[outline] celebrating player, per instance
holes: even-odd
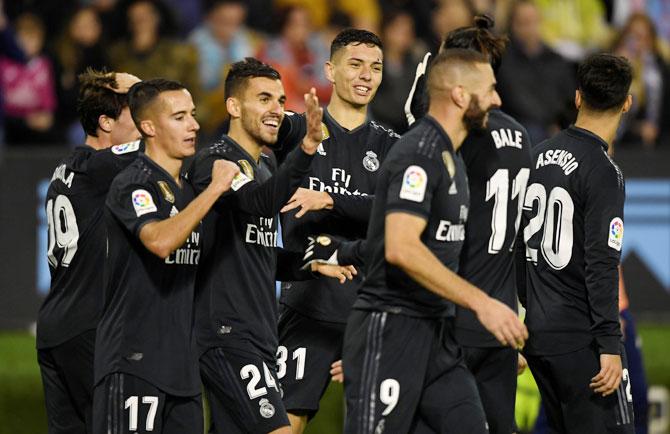
[[[146,144],[146,154],[142,154],[113,180],[106,202],[105,222],[108,232],[108,253],[105,265],[105,308],[97,331],[95,351],[95,383],[93,415],[94,433],[202,433],[202,414],[197,359],[192,338],[195,270],[200,258],[200,221],[222,193],[229,189],[233,178],[239,171],[236,165],[223,161],[213,164],[210,185],[195,198],[193,189],[180,174],[183,159],[194,154],[198,124],[194,117],[195,108],[190,93],[179,83],[161,78],[135,84],[129,91],[129,101],[132,117]]]
[[[200,358],[201,377],[207,391],[213,420],[213,433],[247,433],[290,432],[288,418],[282,402],[278,379],[276,355],[278,343],[275,277],[286,280],[313,278],[309,270],[299,272],[294,264],[302,264],[303,253],[293,254],[283,251],[278,256],[278,212],[296,190],[309,171],[313,157],[322,138],[321,124],[322,116],[314,90],[305,96],[307,111],[307,133],[285,138],[287,143],[300,142],[299,146],[289,154],[278,170],[271,158],[262,153],[263,146],[275,144],[284,114],[285,96],[279,73],[271,67],[251,57],[231,66],[225,84],[226,105],[231,118],[229,133],[218,142],[198,153],[188,174],[197,191],[208,187],[210,181],[209,171],[212,164],[222,159],[236,162],[242,170],[233,183],[232,191],[221,198],[205,223],[205,234],[212,240],[213,248],[207,250],[198,278],[197,313],[196,329]],[[341,280],[352,278],[352,272],[344,267],[313,264],[311,270],[337,277]]]
[[[47,193],[46,208],[49,233],[47,254],[51,275],[51,289],[38,314],[37,327],[37,341],[38,357],[45,393],[49,433],[91,433],[93,392],[93,360],[95,333],[102,309],[103,280],[100,271],[104,261],[105,233],[102,221],[105,198],[113,177],[137,157],[139,133],[132,120],[128,106],[127,91],[139,78],[125,73],[109,73],[89,70],[79,76],[80,87],[78,106],[81,122],[86,134],[85,144],[76,148],[60,162],[53,174]]]
[[[326,75],[333,84],[333,92],[323,120],[324,136],[313,162],[309,176],[282,211],[286,213],[282,221],[284,243],[288,248],[300,250],[310,236],[325,233],[347,240],[365,238],[379,167],[398,135],[367,118],[367,106],[374,96],[382,80],[382,43],[376,35],[365,30],[347,29],[338,34],[331,44],[331,56],[326,65]],[[284,400],[294,434],[302,433],[309,418],[315,414],[330,379],[331,364],[341,358],[341,348],[346,320],[362,280],[362,275],[342,286],[327,278],[298,282],[283,282],[281,302],[284,306],[279,321],[279,359]],[[287,118],[298,130],[305,117],[293,115]]]
[[[531,164],[529,136],[524,127],[496,107],[490,111],[488,123],[485,130],[472,130],[461,146],[460,153],[466,165],[470,195],[469,215],[465,229],[465,239],[459,263],[458,274],[514,310],[517,306],[517,293],[514,275],[514,255],[513,250]],[[475,377],[491,434],[508,434],[514,431],[514,413],[518,354],[516,349],[501,345],[481,324],[470,309],[456,307],[455,338],[464,350],[466,365]],[[486,16],[476,16],[474,27],[465,27],[449,32],[441,49],[456,48],[471,49],[485,54],[489,59],[495,72],[500,63],[506,40],[491,33],[493,21]],[[412,91],[415,97],[425,96],[425,90],[420,86]],[[414,83],[426,84],[418,77]],[[415,112],[413,116],[419,118],[424,114]]]
[[[631,107],[632,98],[629,94],[632,73],[630,64],[622,57],[598,53],[586,59],[578,68],[575,102],[578,109],[577,121],[574,125],[534,148],[532,154],[533,166],[525,195],[521,228],[525,248],[518,249],[520,273],[519,295],[527,310],[525,320],[531,335],[523,351],[540,390],[551,431],[577,433],[634,433],[632,399],[618,317],[618,272],[623,236],[624,181],[620,170],[606,153],[613,141],[622,115]]]
[[[435,432],[472,433],[487,433],[486,422],[474,379],[463,363],[461,350],[453,337],[453,328],[449,319],[454,316],[454,303],[473,309],[482,323],[503,345],[521,346],[528,334],[513,310],[467,282],[455,273],[465,235],[464,228],[468,213],[468,189],[465,164],[457,153],[470,128],[485,128],[489,109],[500,104],[490,63],[485,56],[472,50],[448,49],[439,54],[433,62],[427,78],[430,105],[428,115],[396,143],[383,166],[377,186],[368,237],[368,275],[356,301],[347,325],[343,355],[347,416],[345,431],[349,433],[373,433],[379,431],[407,433],[420,421]]]

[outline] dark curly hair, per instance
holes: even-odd
[[[365,44],[368,46],[376,46],[383,50],[383,45],[381,39],[375,34],[369,31],[351,28],[343,30],[332,40],[330,51],[330,59],[332,60],[335,54],[341,49],[350,44],[356,45]]]
[[[264,63],[253,57],[246,57],[244,60],[233,63],[225,79],[224,94],[226,99],[233,96],[237,95],[250,78],[263,77],[278,80],[282,79],[279,72],[269,65]]]
[[[602,53],[589,56],[579,65],[577,73],[577,87],[580,92],[583,101],[588,108],[599,111],[606,111],[621,108],[628,96],[632,79],[632,68],[628,60],[624,57],[611,54]]]
[[[492,67],[496,71],[500,65],[508,40],[506,36],[495,35],[492,31],[494,24],[494,20],[487,15],[477,15],[474,19],[474,26],[464,27],[459,28],[452,31],[447,34],[441,48],[442,49],[460,48],[474,50],[480,52],[488,57]]]

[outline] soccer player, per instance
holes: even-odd
[[[46,207],[48,226],[48,259],[51,275],[51,289],[40,309],[37,322],[37,340],[38,358],[44,387],[49,433],[90,433],[92,420],[93,382],[93,358],[95,334],[102,308],[103,280],[100,271],[104,261],[105,231],[102,222],[105,198],[113,177],[137,157],[139,146],[139,134],[131,118],[128,106],[127,90],[140,79],[127,73],[109,73],[89,70],[79,76],[80,87],[78,109],[82,125],[86,133],[85,145],[77,147],[58,164],[47,190]]]
[[[634,433],[632,401],[618,317],[618,271],[623,235],[624,180],[621,171],[606,153],[614,139],[622,114],[628,110],[632,101],[629,91],[632,75],[631,66],[624,58],[606,54],[589,56],[579,67],[575,102],[578,112],[575,124],[534,148],[532,154],[533,164],[524,201],[521,240],[517,241],[520,272],[519,295],[526,308],[526,321],[530,334],[524,353],[540,391],[551,431],[565,433]]]
[[[282,402],[277,369],[277,311],[275,279],[294,280],[314,277],[309,270],[298,272],[293,264],[302,263],[303,253],[293,254],[278,249],[278,214],[308,173],[322,136],[321,124],[322,113],[314,90],[305,96],[307,125],[305,133],[284,139],[290,144],[294,141],[300,143],[277,169],[271,158],[262,153],[263,146],[275,144],[284,115],[285,96],[279,72],[251,57],[232,65],[225,82],[226,106],[231,118],[229,133],[211,147],[199,151],[188,174],[197,191],[208,188],[211,165],[222,159],[236,162],[242,171],[233,183],[232,190],[219,200],[205,222],[205,234],[214,246],[207,251],[198,276],[197,313],[196,329],[200,360],[200,372],[209,400],[213,422],[212,433],[290,433],[288,418]],[[342,281],[353,276],[347,268],[314,264],[311,270],[337,277]]]
[[[105,219],[108,234],[107,257],[105,265],[105,308],[97,331],[95,350],[95,384],[93,410],[93,433],[202,433],[202,415],[197,360],[192,337],[195,275],[201,252],[200,221],[222,193],[229,189],[233,178],[239,171],[236,165],[221,161],[213,165],[210,185],[195,198],[193,189],[180,174],[183,159],[194,154],[198,124],[194,117],[195,108],[190,93],[179,83],[163,79],[154,79],[135,84],[129,91],[129,104],[133,119],[146,144],[146,151],[114,179],[106,200]]]
[[[325,64],[326,75],[333,85],[333,92],[323,120],[324,137],[312,164],[309,176],[282,211],[283,240],[287,248],[297,250],[303,247],[309,236],[325,233],[346,240],[365,238],[380,165],[399,136],[370,119],[367,114],[367,107],[381,83],[383,57],[381,40],[374,34],[366,30],[348,29],[339,33],[332,42],[330,60]],[[283,307],[279,322],[279,348],[278,355],[284,399],[294,434],[302,433],[308,421],[318,410],[320,400],[330,380],[330,366],[341,358],[342,343],[346,321],[363,278],[360,274],[354,281],[339,285],[332,279],[325,278],[296,282],[283,282],[281,302]],[[304,121],[304,117],[295,115],[287,117],[294,125]]]
[[[454,340],[452,321],[455,303],[474,310],[482,323],[503,345],[521,346],[528,334],[512,309],[467,282],[456,274],[461,248],[464,240],[469,198],[465,163],[457,152],[470,128],[483,128],[486,124],[489,110],[500,104],[492,68],[487,57],[473,50],[449,49],[440,53],[434,60],[427,79],[430,102],[428,114],[396,143],[381,169],[368,234],[367,278],[354,305],[345,334],[343,359],[347,413],[345,433],[371,433],[378,432],[407,433],[421,422],[435,432],[470,433],[487,433],[486,422],[474,379],[463,363],[461,348]]]
[[[517,309],[517,297],[513,250],[531,164],[529,135],[523,126],[499,109],[490,110],[487,126],[484,130],[472,130],[461,146],[460,153],[466,165],[470,195],[469,215],[465,228],[465,239],[460,258],[458,272],[464,279],[479,287],[489,295],[503,302],[513,310]],[[514,431],[514,416],[518,354],[517,349],[501,345],[494,336],[484,328],[471,310],[458,306],[456,310],[455,335],[457,342],[463,347],[466,365],[475,377],[491,434],[508,434]],[[489,59],[495,72],[501,61],[506,39],[492,34],[493,21],[486,16],[477,16],[473,27],[460,28],[451,32],[446,36],[442,49],[455,48],[471,49],[485,54]]]

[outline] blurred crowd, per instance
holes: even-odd
[[[401,133],[408,128],[402,109],[415,75],[416,65],[427,51],[436,51],[444,34],[458,27],[470,25],[475,13],[487,13],[495,18],[497,31],[507,34],[511,42],[496,76],[504,110],[526,125],[535,144],[574,121],[575,63],[593,51],[609,51],[628,57],[636,71],[633,84],[634,107],[623,121],[618,141],[621,146],[653,148],[670,142],[670,49],[670,0],[205,0],[8,0],[0,1],[0,142],[12,146],[31,144],[82,144],[84,135],[76,117],[77,76],[88,67],[129,72],[142,78],[163,77],[179,80],[189,88],[194,97],[205,140],[219,135],[227,119],[222,86],[229,64],[251,55],[277,67],[283,78],[289,110],[303,111],[303,93],[314,86],[323,104],[328,102],[331,87],[323,71],[333,36],[345,27],[365,28],[379,34],[384,44],[384,79],[370,108],[370,116]]]

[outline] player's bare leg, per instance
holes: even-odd
[[[287,426],[285,426],[278,429],[274,430],[267,434],[291,434],[291,427]],[[289,413],[289,421],[291,416]]]

